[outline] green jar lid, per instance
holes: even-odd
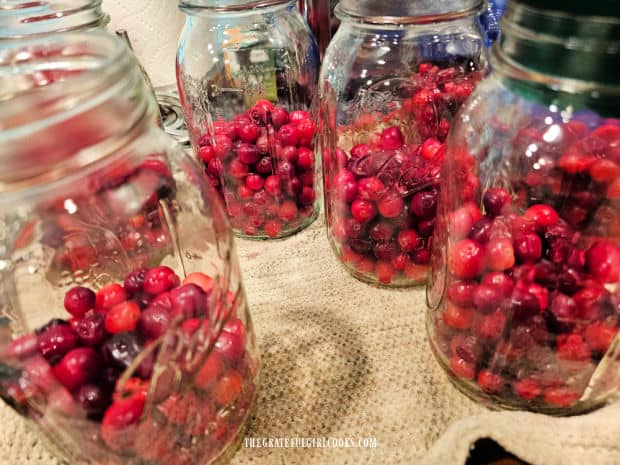
[[[620,0],[517,0],[521,3],[539,9],[556,11],[570,14],[586,16],[620,17]]]

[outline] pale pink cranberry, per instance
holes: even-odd
[[[450,234],[454,236],[455,239],[461,239],[467,237],[470,233],[474,222],[472,217],[467,208],[463,207],[451,213],[449,218],[450,228]]]
[[[473,327],[476,334],[481,338],[487,340],[496,340],[500,338],[504,332],[504,329],[506,325],[507,317],[500,309],[497,309],[488,314],[480,315],[475,320]]]
[[[502,214],[503,210],[510,205],[511,201],[510,193],[506,189],[500,188],[490,188],[485,193],[483,197],[483,202],[487,215],[493,218]]]
[[[599,241],[592,246],[586,253],[586,266],[588,271],[597,279],[605,283],[614,283],[620,279],[620,247],[609,241]]]
[[[511,239],[507,238],[491,239],[487,246],[487,264],[490,269],[496,271],[503,271],[512,268],[515,264],[515,253]]]
[[[377,215],[377,210],[373,203],[361,199],[357,199],[352,202],[351,208],[351,214],[357,221],[361,223],[365,223],[373,219]]]
[[[514,248],[516,257],[523,262],[530,263],[539,261],[542,255],[542,242],[539,236],[533,233],[528,233],[517,237],[514,241]]]
[[[145,292],[152,295],[160,294],[174,287],[179,285],[179,278],[172,269],[166,266],[159,266],[149,270],[146,274],[143,287]]]

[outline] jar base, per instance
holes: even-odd
[[[265,234],[265,233],[253,235],[246,235],[243,231],[233,228],[233,233],[236,238],[255,241],[266,241],[283,239],[296,234],[307,228],[315,222],[318,217],[320,210],[318,207],[313,214],[294,228],[286,230],[276,236],[272,237]]]

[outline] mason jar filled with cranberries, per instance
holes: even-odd
[[[318,216],[318,201],[314,144],[316,124],[309,111],[314,96],[318,69],[318,53],[315,41],[294,0],[274,0],[268,1],[234,0],[223,2],[212,0],[181,0],[179,8],[187,14],[187,20],[180,39],[177,60],[177,82],[193,148],[209,182],[216,188],[225,204],[235,235],[246,238],[265,239],[286,237],[306,227]]]
[[[484,3],[478,0],[439,1],[385,2],[342,0],[335,10],[342,23],[326,53],[320,76],[320,140],[323,163],[325,205],[329,239],[336,255],[354,276],[370,283],[396,287],[423,284],[427,278],[432,234],[435,226],[437,198],[441,187],[439,168],[445,152],[445,141],[455,114],[483,75],[487,66],[485,43],[477,18]]]
[[[113,465],[204,465],[235,450],[257,393],[258,357],[230,229],[223,207],[199,168],[155,125],[155,106],[136,61],[125,44],[113,36],[100,32],[50,35],[46,38],[5,44],[0,53],[0,159],[3,167],[0,173],[0,397],[39,428],[66,462]]]
[[[617,31],[620,27],[620,8],[596,3],[520,0],[508,4],[502,36],[491,54],[492,75],[479,85],[458,116],[449,139],[439,210],[432,260],[432,274],[427,293],[430,309],[427,322],[432,349],[454,383],[469,395],[493,406],[531,410],[554,414],[569,414],[595,408],[618,392],[618,330],[620,309],[620,76],[612,65],[620,62]]]
[[[99,29],[105,29],[110,20],[109,15],[102,10],[102,0],[44,0],[40,1],[24,0],[11,0],[3,3],[0,9],[0,40],[30,38],[56,32],[79,31],[85,31]]]

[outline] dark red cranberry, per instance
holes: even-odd
[[[580,289],[581,279],[579,275],[576,271],[571,269],[568,269],[558,275],[557,287],[562,293],[570,295],[574,294]]]
[[[218,354],[225,360],[234,363],[238,362],[243,356],[245,352],[245,341],[240,335],[228,332],[221,332],[216,342],[214,352]]]
[[[381,260],[389,261],[396,255],[398,251],[396,245],[392,242],[381,242],[383,243],[378,243],[374,245],[373,250],[375,257]]]
[[[59,363],[53,369],[54,375],[67,389],[71,391],[83,385],[94,381],[98,376],[101,365],[101,361],[97,352],[90,348],[77,348],[66,353]]]
[[[96,297],[95,293],[91,289],[84,287],[79,286],[71,288],[65,295],[64,302],[65,309],[75,317],[80,318],[89,310],[93,309],[95,307]]]
[[[272,162],[271,157],[267,156],[264,156],[260,158],[260,160],[256,163],[255,168],[256,172],[264,175],[267,174],[271,174],[273,169],[273,165]]]
[[[377,242],[389,242],[392,238],[394,234],[394,228],[389,222],[381,221],[374,225],[370,230],[369,234],[372,239]]]
[[[437,204],[437,194],[432,191],[423,191],[414,195],[411,201],[411,210],[418,218],[427,219],[435,217]]]
[[[450,349],[453,355],[458,355],[459,357],[472,363],[478,363],[480,360],[483,353],[483,349],[482,345],[477,337],[472,335],[458,334],[452,338],[450,345]]]
[[[540,311],[539,301],[535,296],[524,290],[515,289],[510,299],[508,299],[503,302],[503,306],[506,311],[511,313],[514,321],[523,321],[539,313]]]
[[[246,143],[241,143],[237,148],[237,156],[238,160],[247,165],[252,164],[257,162],[259,158],[259,152],[255,145]]]
[[[129,366],[142,350],[142,342],[134,332],[122,332],[114,335],[103,344],[102,351],[104,358],[108,364],[123,370]]]
[[[75,333],[68,324],[60,324],[49,327],[38,335],[38,349],[45,358],[53,363],[76,346],[78,341],[77,335]]]
[[[373,245],[372,241],[368,240],[360,239],[352,239],[348,241],[351,248],[356,252],[363,255],[369,253],[373,249]]]
[[[533,233],[527,233],[529,234],[524,234],[518,237],[514,240],[514,248],[517,258],[523,262],[530,263],[539,261],[542,255],[542,242],[539,236]]]
[[[90,415],[98,415],[102,414],[109,404],[111,400],[108,393],[103,390],[98,386],[91,384],[87,384],[80,387],[75,394],[75,399],[82,409]]]
[[[290,197],[295,197],[299,194],[300,194],[303,188],[302,184],[299,178],[295,177],[292,178],[286,182],[285,191]]]
[[[577,304],[573,298],[561,293],[556,293],[551,300],[550,310],[551,312],[559,322],[576,322],[579,318],[579,309]]]
[[[126,277],[124,281],[124,288],[127,294],[130,298],[142,292],[143,288],[144,280],[148,269],[143,268],[139,268],[129,273]]]
[[[146,309],[141,313],[137,328],[140,333],[147,339],[157,339],[165,333],[170,324],[170,316],[169,311],[161,307],[151,306]]]
[[[483,197],[483,202],[486,213],[489,217],[493,218],[502,214],[503,209],[509,205],[510,205],[511,199],[510,193],[506,189],[500,188],[490,188],[485,193]]]
[[[198,286],[194,284],[185,284],[170,291],[170,296],[172,304],[172,315],[182,315],[186,318],[192,318],[196,316],[201,316],[205,311],[207,304],[207,296],[203,290]]]
[[[362,237],[365,232],[365,228],[363,224],[359,222],[352,218],[347,218],[344,225],[346,234],[348,238],[353,239],[358,239]]]
[[[78,323],[76,326],[76,332],[81,344],[90,347],[97,347],[106,339],[106,333],[104,323],[105,317],[103,313],[89,311]]]
[[[145,276],[145,280],[143,285],[144,291],[152,295],[160,294],[178,285],[179,283],[179,278],[172,269],[166,266],[159,266],[149,270]]]
[[[431,255],[430,250],[426,248],[422,248],[414,251],[411,254],[411,259],[415,264],[420,265],[426,265],[430,263]]]
[[[474,240],[481,244],[489,242],[493,225],[493,221],[487,217],[483,217],[476,221],[473,225],[469,233],[469,238]]]
[[[285,180],[289,180],[295,176],[295,170],[294,166],[291,162],[283,161],[278,164],[277,173],[280,178]]]
[[[421,237],[429,237],[433,235],[436,221],[434,217],[430,219],[423,220],[418,222],[417,226],[417,230]]]
[[[501,300],[502,296],[496,287],[483,284],[479,284],[473,292],[473,304],[482,312],[487,313],[497,308]]]

